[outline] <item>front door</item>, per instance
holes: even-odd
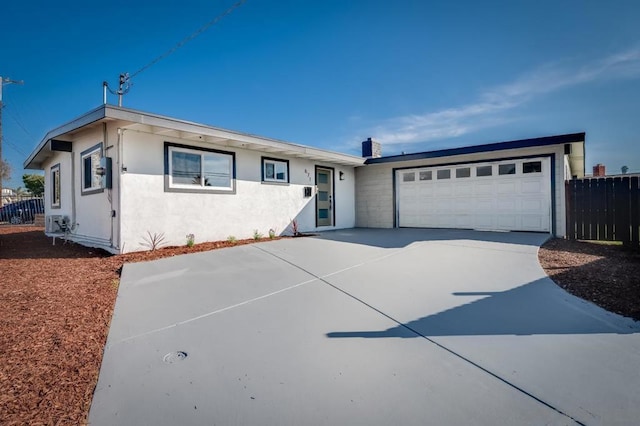
[[[333,170],[324,168],[316,168],[316,184],[317,188],[316,201],[316,218],[317,226],[333,226]]]

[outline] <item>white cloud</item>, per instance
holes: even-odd
[[[556,63],[543,66],[518,78],[512,82],[492,88],[481,93],[476,102],[460,106],[422,114],[392,118],[367,131],[385,144],[406,144],[445,139],[460,136],[487,127],[491,127],[510,120],[506,113],[536,97],[570,87],[597,81],[624,78],[632,78],[640,76],[640,47],[636,47],[581,67],[572,67]]]

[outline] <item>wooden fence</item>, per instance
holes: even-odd
[[[566,182],[567,220],[567,238],[572,239],[610,241],[620,241],[627,245],[640,248],[640,193],[638,176],[625,176],[627,177],[574,179]]]

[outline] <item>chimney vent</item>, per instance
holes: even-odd
[[[362,142],[362,157],[367,158],[378,158],[382,156],[381,148],[381,144],[371,138],[366,138],[368,139]]]
[[[605,170],[605,166],[602,164],[599,163],[593,167],[593,176],[596,177],[603,177],[606,175]]]

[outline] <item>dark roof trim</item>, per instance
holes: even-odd
[[[398,155],[376,158],[371,158],[366,160],[365,164],[375,164],[417,160],[478,153],[514,149],[562,144],[576,142],[583,142],[585,139],[585,132],[577,133],[560,135],[528,139],[488,144],[471,146],[408,154]]]

